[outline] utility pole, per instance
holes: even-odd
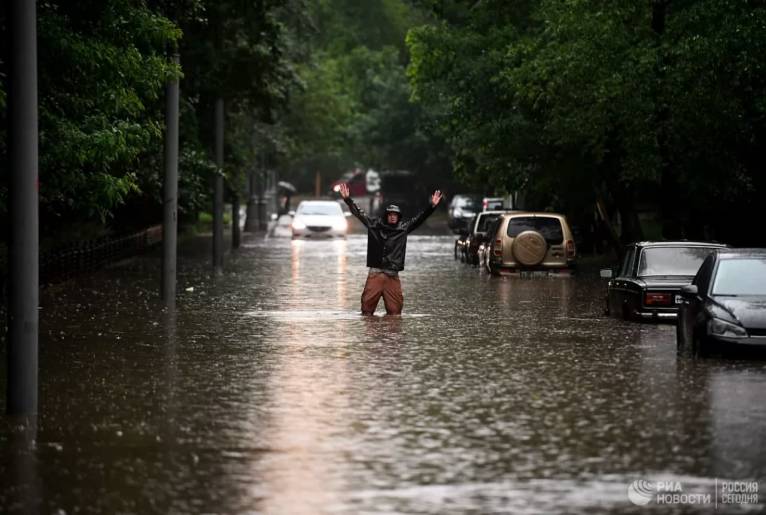
[[[10,36],[8,108],[9,123],[8,146],[10,173],[9,196],[10,233],[9,246],[9,274],[7,414],[34,415],[38,412],[38,367],[39,239],[37,61],[36,30],[36,2],[32,0],[8,0],[8,28]]]
[[[232,191],[232,249],[237,249],[240,245],[241,236],[240,231],[240,215],[239,217],[240,205],[239,195],[237,191]]]
[[[213,267],[215,275],[223,275],[223,204],[224,186],[223,175],[224,153],[224,100],[220,97],[216,99],[215,108],[215,152],[217,169],[214,181],[213,229]]]
[[[255,232],[257,229],[257,201],[256,188],[257,172],[253,169],[249,170],[247,179],[248,183],[248,196],[246,212],[245,227],[245,232]]]
[[[161,294],[164,304],[169,308],[174,308],[176,299],[177,243],[178,171],[179,135],[179,79],[176,77],[169,80],[166,87],[166,123],[165,146],[165,170],[163,194],[164,198],[162,284]],[[172,56],[172,63],[178,65],[180,61],[178,53]]]

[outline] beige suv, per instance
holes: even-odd
[[[488,235],[489,248],[486,253],[486,262],[488,270],[495,275],[527,271],[537,271],[569,274],[573,270],[576,254],[574,238],[565,216],[559,214],[543,212],[517,212],[502,215],[495,226],[496,230],[493,236]]]

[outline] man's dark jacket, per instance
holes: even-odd
[[[401,220],[394,226],[388,224],[385,219],[368,217],[365,212],[358,207],[349,196],[345,201],[351,212],[368,228],[367,266],[386,270],[399,271],[404,269],[407,235],[423,223],[434,211],[435,207],[431,205],[416,216],[408,220]]]

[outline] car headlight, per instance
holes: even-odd
[[[744,328],[737,324],[726,321],[719,318],[711,318],[708,323],[708,329],[710,334],[727,337],[747,337],[747,332]]]
[[[332,226],[333,230],[339,231],[343,231],[347,230],[347,221],[345,219],[341,220],[333,221]]]
[[[306,226],[303,222],[296,220],[297,221],[293,221],[292,226],[293,229],[298,230],[302,230],[306,228]]]

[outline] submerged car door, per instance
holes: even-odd
[[[629,279],[632,278],[634,259],[636,252],[636,247],[632,245],[627,248],[625,256],[616,276],[611,282],[608,289],[609,303],[609,310],[612,315],[624,316],[629,301],[628,286]]]
[[[679,310],[677,330],[679,331],[678,339],[688,348],[691,348],[697,326],[705,323],[702,309],[711,278],[716,259],[714,253],[704,260],[691,284],[697,287],[697,295],[684,295],[683,301],[679,306]]]

